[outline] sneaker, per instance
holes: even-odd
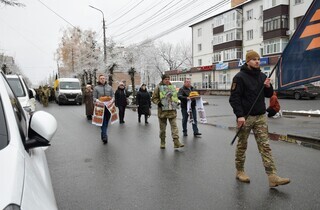
[[[281,114],[277,113],[273,116],[271,116],[275,119],[280,117],[280,115]]]
[[[194,133],[194,136],[198,136],[202,135],[202,134],[198,132],[199,133]]]

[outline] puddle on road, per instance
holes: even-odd
[[[302,141],[292,137],[288,137],[287,135],[278,134],[274,133],[269,133],[269,136],[270,140],[277,141],[285,141],[285,142],[297,144],[306,147],[313,148],[319,150],[320,150],[320,145],[319,143],[315,143]],[[236,127],[232,127],[223,125],[219,125],[210,123],[206,123],[205,125],[209,125],[218,128],[226,129],[231,131],[235,131],[237,130]],[[251,133],[252,135],[252,132]]]

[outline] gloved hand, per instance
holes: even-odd
[[[160,108],[164,106],[163,105],[160,101],[158,104],[159,109]]]

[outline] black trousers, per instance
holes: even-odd
[[[274,116],[277,112],[273,109],[269,107],[269,109],[268,107],[266,111],[268,112],[268,115],[266,116],[270,117]]]
[[[126,106],[118,106],[119,112],[119,119],[120,123],[124,122],[124,119]]]

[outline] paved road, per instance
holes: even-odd
[[[320,139],[320,117],[296,116],[284,116],[278,119],[268,118],[269,132],[282,135],[287,135],[287,134],[318,138]],[[209,105],[205,106],[206,111],[208,118],[208,122],[212,125],[219,127],[234,128],[235,126],[235,117],[232,110],[231,106],[229,104],[227,96],[203,96],[204,100],[208,101]],[[305,100],[283,99],[279,99],[282,110],[294,111],[309,110],[320,110],[320,100]],[[266,104],[269,104],[268,100],[266,100]]]
[[[252,182],[248,184],[239,183],[235,178],[234,159],[234,147],[229,145],[234,135],[233,131],[209,125],[199,125],[200,130],[203,134],[203,138],[195,138],[190,135],[181,139],[186,145],[184,149],[175,150],[169,134],[168,139],[166,150],[159,150],[158,123],[155,114],[157,110],[152,110],[153,115],[150,119],[150,124],[146,125],[137,123],[137,113],[130,110],[126,112],[126,121],[124,125],[117,124],[111,125],[109,135],[110,141],[107,145],[103,145],[100,140],[99,128],[89,123],[84,116],[84,106],[59,106],[51,103],[46,110],[54,115],[58,121],[58,130],[52,142],[52,146],[47,150],[47,157],[57,202],[60,209],[147,209],[247,209],[319,209],[320,186],[320,154],[318,150],[284,142],[270,142],[272,147],[279,174],[285,176],[289,176],[292,180],[291,184],[274,189],[269,189],[267,178],[264,172],[260,157],[251,135],[247,154],[246,171],[250,175]],[[181,129],[181,120],[177,122]]]

